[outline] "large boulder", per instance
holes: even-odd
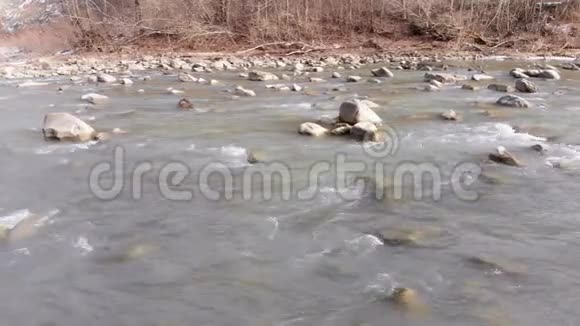
[[[515,83],[515,89],[521,92],[528,93],[534,93],[538,92],[538,88],[534,83],[527,79],[523,78],[524,79],[517,79]]]
[[[374,76],[377,77],[386,77],[390,78],[395,76],[394,75],[389,69],[385,67],[380,67],[382,68],[375,69],[371,71]]]
[[[374,124],[378,124],[382,123],[382,119],[365,103],[356,99],[351,101],[343,102],[339,109],[339,121],[354,125],[360,122],[370,122]]]
[[[309,122],[307,122],[300,125],[299,130],[298,129],[299,134],[304,135],[317,137],[322,136],[328,133],[328,129],[325,128],[315,123]]]
[[[103,83],[113,83],[117,81],[117,80],[115,77],[105,73],[99,73],[97,76],[97,81]]]
[[[518,96],[514,95],[507,95],[502,97],[495,103],[502,106],[518,108],[528,108],[530,107],[530,103],[526,100]]]
[[[43,126],[43,134],[46,139],[54,139],[64,141],[73,141],[84,142],[93,139],[96,133],[92,127],[80,119],[68,113],[60,112],[58,113],[50,113],[45,116]]]
[[[278,76],[272,73],[260,71],[251,71],[248,76],[248,79],[252,81],[266,81],[279,80]]]

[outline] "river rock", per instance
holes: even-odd
[[[374,123],[370,122],[362,121],[364,122],[359,122],[353,126],[350,130],[350,135],[355,139],[359,141],[373,141],[376,139],[375,135],[378,131],[378,129]]]
[[[124,79],[121,79],[120,83],[124,85],[127,85],[128,86],[133,84],[134,82],[130,79],[126,78],[122,78]]]
[[[178,76],[178,80],[181,82],[197,82],[198,80],[198,79],[189,74],[185,73],[180,73]]]
[[[442,83],[453,83],[457,81],[457,77],[454,75],[446,73],[438,73],[429,72],[425,73],[424,78],[425,82],[430,82],[431,80],[435,80]]]
[[[459,116],[457,114],[454,110],[449,110],[440,114],[440,117],[445,120],[451,121],[455,121],[459,120]]]
[[[193,108],[193,104],[187,99],[186,98],[182,98],[178,103],[177,107],[183,110],[188,110]]]
[[[322,136],[328,133],[328,129],[325,128],[315,123],[309,122],[307,122],[300,125],[299,130],[298,129],[299,134],[304,135],[317,137]]]
[[[563,63],[561,66],[562,69],[567,70],[577,71],[580,70],[580,67],[575,63]]]
[[[495,77],[485,74],[474,74],[471,78],[472,80],[477,81],[493,80],[494,78]]]
[[[352,76],[347,76],[346,81],[348,82],[357,83],[355,82],[360,82],[362,79],[362,77],[358,76],[350,75]]]
[[[248,79],[252,81],[266,81],[279,80],[278,76],[272,73],[261,71],[251,71],[248,76]]]
[[[531,77],[527,75],[523,69],[519,68],[515,68],[510,71],[510,75],[515,78],[528,78]]]
[[[333,72],[331,77],[337,79],[337,78],[341,78],[341,74],[337,72]]]
[[[471,84],[464,84],[463,86],[462,84],[462,89],[466,90],[475,91],[480,89],[479,87]]]
[[[45,116],[43,126],[43,134],[46,139],[54,139],[64,141],[66,140],[84,142],[93,139],[95,131],[92,127],[80,119],[68,113],[60,112],[58,113],[50,113]]]
[[[291,90],[295,92],[299,92],[303,89],[302,88],[301,86],[297,84],[293,84],[291,87]]]
[[[441,88],[443,85],[444,84],[436,80],[432,80],[428,82],[430,83],[429,84],[434,86],[438,88]]]
[[[394,77],[394,75],[389,69],[385,67],[380,67],[382,68],[375,69],[370,72],[376,77],[383,77],[390,78]]]
[[[490,84],[489,86],[488,84],[488,89],[491,90],[499,92],[513,92],[514,89],[511,86],[503,84]]]
[[[253,97],[257,96],[256,95],[256,93],[252,90],[246,89],[241,86],[237,86],[234,91],[234,94],[238,96]]]
[[[103,83],[113,83],[117,81],[117,80],[115,77],[105,73],[100,73],[98,74],[97,75],[97,81]]]
[[[489,159],[494,162],[510,166],[518,167],[522,165],[521,164],[513,154],[509,152],[506,148],[502,146],[498,146],[496,150],[496,153],[490,153],[489,155]]]
[[[502,106],[518,108],[528,108],[530,107],[530,103],[526,100],[521,97],[514,95],[507,95],[502,97],[495,103]]]
[[[351,125],[343,123],[344,124],[338,124],[335,128],[330,131],[330,134],[336,136],[341,136],[350,134],[352,127]]]
[[[318,73],[320,73],[324,71],[325,70],[321,67],[313,67],[311,70],[311,72]]]
[[[325,80],[321,78],[315,77],[309,77],[309,81],[312,82],[324,82]]]
[[[517,79],[515,83],[515,89],[521,92],[530,93],[534,93],[538,92],[538,87],[532,82],[528,79],[522,78],[524,79]]]
[[[81,100],[86,101],[92,104],[98,104],[102,103],[107,102],[109,98],[108,96],[94,93],[90,93],[81,96]]]
[[[555,80],[559,80],[560,79],[560,75],[556,70],[548,69],[547,70],[543,70],[538,74],[538,78],[551,79]]]
[[[420,298],[416,290],[409,288],[399,287],[394,289],[388,299],[391,303],[407,310],[414,313],[424,313],[428,312],[428,307]]]
[[[364,102],[354,99],[356,100],[347,101],[342,103],[339,109],[339,121],[347,123],[354,125],[360,122],[370,122],[376,124],[382,123],[382,119],[371,109]]]

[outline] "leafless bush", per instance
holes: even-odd
[[[578,18],[580,0],[554,0],[548,5],[545,0],[164,0],[60,0],[83,45],[89,47],[93,44],[124,44],[152,37],[160,37],[184,46],[194,46],[202,43],[216,46],[212,42],[248,43],[290,41],[326,42],[334,38],[342,39],[356,35],[385,35],[394,25],[406,27],[407,35],[416,35],[442,41],[458,41],[468,39],[500,38],[521,33],[543,33],[547,24],[571,21]]]

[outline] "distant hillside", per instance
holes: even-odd
[[[56,1],[50,0],[0,0],[0,26],[3,31],[10,32],[16,31],[24,26],[31,25],[43,24],[60,15],[60,9]]]

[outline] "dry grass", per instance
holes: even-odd
[[[575,26],[564,24],[577,21],[580,16],[580,0],[568,0],[557,6],[544,6],[545,0],[91,0],[61,0],[82,47],[115,46],[153,39],[174,46],[198,48],[218,48],[222,46],[236,47],[242,44],[254,44],[263,42],[300,41],[315,43],[327,43],[334,40],[343,40],[358,36],[400,38],[415,36],[438,41],[453,42],[459,46],[470,44],[493,47],[514,44],[521,35],[549,36],[563,42],[576,34]]]

